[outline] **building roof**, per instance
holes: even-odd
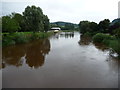
[[[61,30],[61,28],[57,27],[52,27],[51,29],[57,30]]]

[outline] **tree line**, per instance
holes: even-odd
[[[100,20],[99,24],[95,23],[96,22],[84,21],[80,21],[79,26],[80,32],[83,34],[90,33],[88,34],[95,35],[97,33],[105,33],[118,36],[119,38],[120,36],[120,19],[116,19],[112,22],[111,23],[109,19],[105,19],[101,21]]]
[[[48,16],[43,14],[43,12],[41,8],[39,7],[37,7],[33,5],[34,6],[27,6],[22,14],[17,13],[13,13],[9,15],[5,16],[2,16],[2,32],[7,32],[11,33],[16,32],[47,32],[49,30],[50,26],[50,24]]]
[[[81,32],[82,36],[87,36],[92,37],[93,42],[94,44],[99,43],[104,45],[110,49],[110,55],[115,55],[112,53],[117,53],[119,58],[120,58],[120,18],[116,19],[111,22],[110,21],[109,19],[105,19],[99,22],[99,24],[95,23],[96,22],[85,21],[81,21],[79,24],[80,34]]]

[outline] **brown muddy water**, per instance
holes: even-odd
[[[3,62],[3,70],[2,68],[3,75],[2,80],[3,78],[3,88],[118,88],[118,60],[109,56],[109,50],[104,47],[104,46],[100,45],[96,45],[96,46],[92,43],[90,38],[86,38],[81,36],[78,32],[71,33],[66,33],[66,34],[62,32],[62,33],[57,34],[47,39],[42,40],[38,40],[25,44],[18,45],[6,47],[7,48],[3,48],[2,54]]]

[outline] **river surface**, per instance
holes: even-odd
[[[2,80],[3,78],[3,88],[118,88],[118,62],[119,61],[114,58],[109,56],[109,51],[104,46],[100,45],[95,45],[92,43],[90,38],[86,38],[81,36],[78,32],[70,33],[67,32],[65,33],[62,32],[54,35],[47,39],[39,40],[34,41],[26,44],[21,44],[4,48],[3,49],[2,55],[3,61],[3,70],[2,68],[3,75]]]

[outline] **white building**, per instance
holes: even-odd
[[[61,30],[61,28],[57,27],[52,27],[51,30]]]

